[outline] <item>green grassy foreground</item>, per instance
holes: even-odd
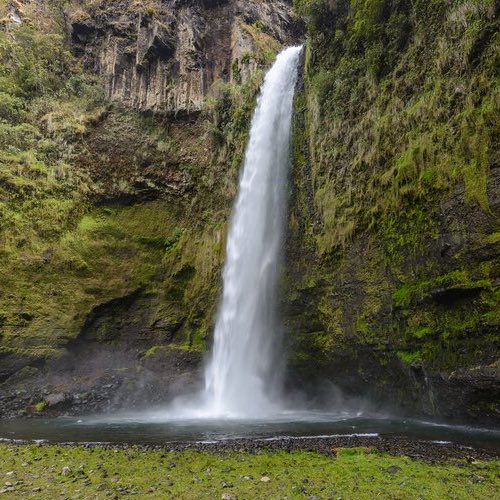
[[[500,461],[457,461],[435,465],[402,457],[396,457],[367,449],[339,449],[334,457],[312,452],[211,453],[194,451],[171,453],[163,451],[145,451],[135,448],[122,450],[116,449],[2,444],[0,448],[0,498],[26,498],[49,499],[63,498],[100,499],[134,495],[140,498],[213,499],[303,498],[364,499],[380,498],[401,499],[493,499],[500,488]]]

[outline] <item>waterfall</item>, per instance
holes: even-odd
[[[221,416],[257,416],[271,412],[277,405],[281,375],[279,356],[281,334],[277,308],[277,283],[279,274],[287,201],[287,175],[290,159],[291,118],[298,63],[301,47],[290,47],[280,53],[265,78],[254,114],[236,201],[233,210],[228,238],[226,261],[223,276],[223,293],[216,323],[212,356],[205,373],[205,400],[209,414]]]

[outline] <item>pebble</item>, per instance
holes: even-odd
[[[6,476],[12,476],[16,474],[15,471],[10,471],[6,473]]]
[[[236,498],[233,494],[227,493],[223,493],[221,496],[221,500],[236,500]]]
[[[391,474],[395,474],[397,472],[401,470],[401,468],[397,466],[393,465],[391,465],[385,469],[385,471]]]
[[[267,476],[263,476],[260,480],[260,481],[265,483],[270,482],[270,478]]]
[[[71,474],[71,470],[70,467],[66,466],[62,469],[61,475],[65,476],[69,476]]]

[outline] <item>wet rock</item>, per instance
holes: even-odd
[[[54,407],[63,403],[69,398],[63,393],[52,393],[54,394],[49,394],[45,399],[46,402],[49,407]]]

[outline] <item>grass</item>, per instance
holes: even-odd
[[[499,461],[473,463],[458,461],[434,465],[404,457],[396,457],[366,449],[338,449],[333,457],[311,452],[212,453],[192,451],[173,453],[162,451],[143,451],[133,447],[127,450],[98,448],[2,444],[0,449],[3,498],[35,498],[40,500],[58,498],[115,498],[132,494],[140,498],[212,499],[224,498],[325,498],[362,499],[382,498],[393,499],[477,499],[494,498],[500,486],[498,471]]]

